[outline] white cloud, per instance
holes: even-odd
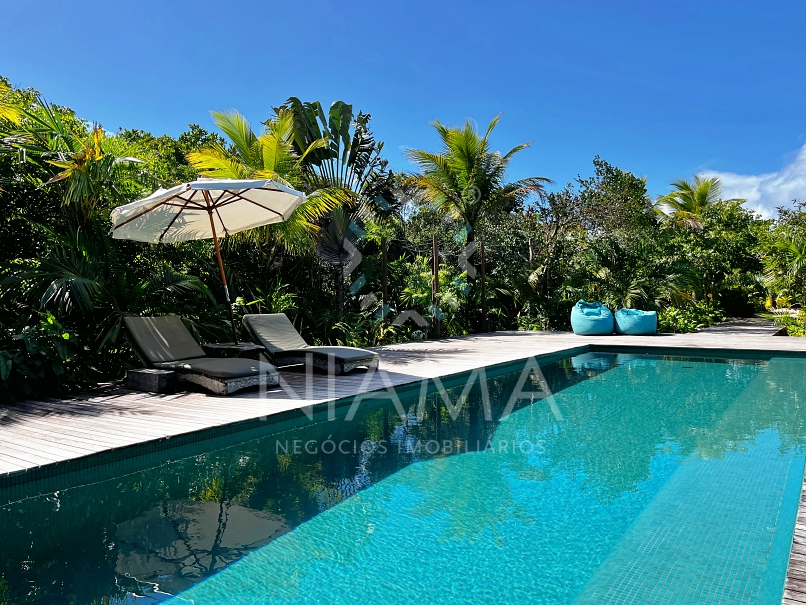
[[[806,144],[797,153],[794,160],[779,171],[760,175],[742,175],[729,172],[703,171],[699,176],[712,177],[718,177],[723,185],[723,198],[741,198],[747,200],[746,206],[759,212],[766,217],[774,217],[778,206],[790,206],[793,199],[806,200]]]

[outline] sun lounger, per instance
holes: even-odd
[[[212,358],[207,356],[192,336],[179,316],[164,316],[162,317],[127,317],[123,320],[138,353],[145,363],[152,368],[175,371],[179,380],[195,383],[217,394],[229,394],[248,387],[259,385],[278,385],[277,367],[265,362],[239,358]]]
[[[358,367],[377,368],[379,361],[377,353],[359,348],[339,346],[309,346],[299,334],[285,314],[277,313],[275,314],[248,314],[243,317],[243,324],[259,344],[263,345],[271,355],[273,363],[279,367],[300,364],[308,364],[325,371],[340,374],[348,372]]]

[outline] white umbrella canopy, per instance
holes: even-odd
[[[147,198],[115,208],[111,215],[113,225],[111,233],[114,239],[127,239],[153,243],[167,243],[214,238],[286,220],[299,205],[306,201],[305,194],[270,180],[205,179],[175,186],[169,189],[159,189]]]
[[[146,198],[115,208],[111,214],[112,225],[111,234],[114,239],[126,239],[152,243],[169,243],[205,239],[213,239],[231,322],[233,339],[237,344],[237,333],[231,307],[229,293],[218,241],[218,235],[228,235],[262,226],[285,221],[307,198],[303,193],[269,180],[202,179],[167,189],[160,189]]]

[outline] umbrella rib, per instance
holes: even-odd
[[[198,203],[199,202],[193,201],[191,201],[190,204],[197,209],[203,210],[206,211],[206,206]]]
[[[235,201],[240,194],[229,190],[223,190],[213,204],[214,207],[226,205]],[[229,195],[230,197],[223,199],[225,195]],[[247,190],[241,190],[242,192]]]
[[[165,205],[173,207],[184,207],[190,205],[197,209],[205,210],[206,212],[206,207],[198,204],[198,203],[190,201],[180,197],[181,198],[175,198],[185,203],[174,203],[174,201]]]
[[[186,202],[182,205],[174,204],[168,204],[174,207],[179,207],[180,209],[171,220],[168,225],[159,237],[159,241],[162,242],[162,240],[174,223],[178,218],[182,211],[186,209],[188,205],[192,203],[195,206],[203,208],[204,207],[196,202],[193,202],[193,197],[195,196],[196,192],[195,189],[187,199],[181,197],[181,195],[177,198]]]
[[[136,215],[117,225],[113,229],[113,231],[150,212],[172,200],[182,195],[179,193],[166,199],[162,201],[150,208]]]
[[[185,208],[192,202],[189,198],[185,203],[175,215],[169,223],[168,225],[159,237],[159,241],[161,242],[166,234],[173,225],[180,215]]]
[[[169,200],[171,203],[167,205],[179,207],[184,207],[189,204],[198,208],[206,210],[206,206],[201,204],[193,199],[198,191],[189,189],[179,194]],[[190,194],[188,198],[182,197],[183,194],[188,192],[190,190]],[[176,201],[179,200],[185,204],[177,204]]]
[[[263,205],[253,200],[244,197],[238,194],[232,194],[235,198],[254,204],[279,216],[285,219],[283,214],[273,209]],[[226,203],[231,202],[228,199]]]
[[[226,226],[220,214],[218,209],[220,204],[219,203],[222,198],[230,191],[226,190],[222,190],[219,196],[212,203],[212,207],[215,211],[221,224],[223,230],[226,235],[229,235],[229,231]]]
[[[218,207],[214,206],[213,207],[214,209],[223,229],[225,234],[229,235],[229,232],[223,220],[220,215],[219,210],[218,212]]]

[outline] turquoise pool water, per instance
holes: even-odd
[[[148,467],[116,475],[112,464],[102,479],[90,483],[80,474],[56,492],[23,494],[0,491],[0,602],[19,603],[89,603],[109,596],[113,603],[359,603],[780,603],[805,460],[801,430],[806,407],[806,360],[777,358],[767,361],[721,360],[590,353],[524,370],[524,364],[489,373],[487,398],[477,382],[467,390],[462,379],[445,384],[448,406],[438,391],[402,396],[403,420],[389,401],[365,402],[349,422],[342,407],[334,420],[296,421],[270,426],[227,444],[212,442],[181,448]],[[501,420],[516,386],[526,393]]]

